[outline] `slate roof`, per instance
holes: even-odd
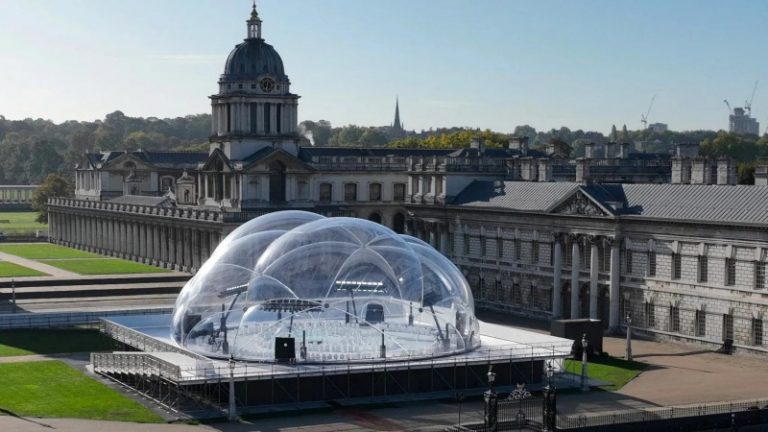
[[[554,182],[513,182],[474,181],[453,199],[451,205],[519,211],[545,212],[577,190],[581,191],[615,213],[619,218],[636,219],[653,219],[708,223],[722,223],[768,225],[768,186],[740,185],[635,184],[605,184],[583,185],[576,183]]]
[[[206,161],[209,153],[176,152],[134,151],[129,153],[133,156],[150,164],[160,168],[175,169],[195,169],[200,162]],[[113,160],[126,153],[119,151],[111,151],[100,153],[87,153],[86,156],[90,164],[94,166],[99,163],[105,163]]]
[[[675,184],[626,184],[622,185],[592,185],[585,188],[586,192],[601,201],[623,202],[623,208],[618,211],[622,216],[660,219],[747,224],[768,224],[768,186],[740,185],[697,185]]]
[[[482,154],[486,157],[497,158],[522,157],[528,157],[539,158],[550,157],[545,152],[529,149],[524,156],[521,151],[516,149],[500,148],[485,148]],[[448,156],[453,157],[479,157],[479,149],[469,147],[467,148],[463,148],[452,151]]]
[[[544,212],[581,186],[577,183],[561,182],[518,182],[508,181],[504,182],[482,181],[475,180],[453,199],[452,204],[455,205],[488,208],[496,208],[520,211]]]

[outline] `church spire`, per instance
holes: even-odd
[[[248,39],[261,39],[261,27],[262,21],[259,17],[258,12],[256,6],[256,1],[254,0],[250,17],[247,21],[248,33]]]
[[[401,130],[403,129],[400,118],[399,107],[399,97],[397,97],[396,100],[396,104],[395,117],[393,125],[394,130]]]

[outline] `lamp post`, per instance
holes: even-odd
[[[631,343],[632,329],[631,325],[632,323],[632,319],[630,313],[627,313],[626,318],[626,361],[632,361],[632,348]]]
[[[484,394],[485,409],[484,422],[485,431],[490,432],[498,432],[497,411],[498,405],[497,394],[493,387],[496,375],[492,370],[493,365],[490,365],[487,375],[489,388]]]
[[[235,367],[236,363],[232,354],[230,354],[229,363],[230,376],[229,385],[229,396],[228,419],[231,422],[235,422],[237,417],[236,408],[235,393],[234,372]]]
[[[586,333],[584,333],[581,340],[582,348],[582,359],[581,382],[581,389],[584,393],[589,391],[588,377],[588,352],[587,354],[588,343]]]
[[[544,398],[543,403],[544,403],[543,412],[543,432],[554,432],[556,429],[556,398],[555,387],[552,385],[551,380],[554,373],[553,360],[547,361],[545,371],[547,379],[547,384],[544,388],[543,394]]]

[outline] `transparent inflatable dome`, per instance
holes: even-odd
[[[172,336],[180,346],[206,356],[265,362],[279,361],[317,363],[426,358],[460,353],[476,348],[480,343],[472,295],[462,274],[450,261],[427,244],[413,237],[400,235],[377,223],[355,218],[328,218],[309,212],[283,211],[268,214],[245,223],[225,238],[195,276],[185,286],[177,299],[173,315]]]

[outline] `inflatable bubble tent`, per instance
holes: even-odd
[[[173,313],[171,336],[179,346],[208,357],[260,362],[337,363],[430,358],[466,352],[479,347],[480,340],[472,295],[465,278],[453,263],[426,243],[413,237],[397,234],[386,227],[367,220],[341,217],[332,218],[301,211],[280,211],[261,216],[242,225],[225,238],[178,296]]]

